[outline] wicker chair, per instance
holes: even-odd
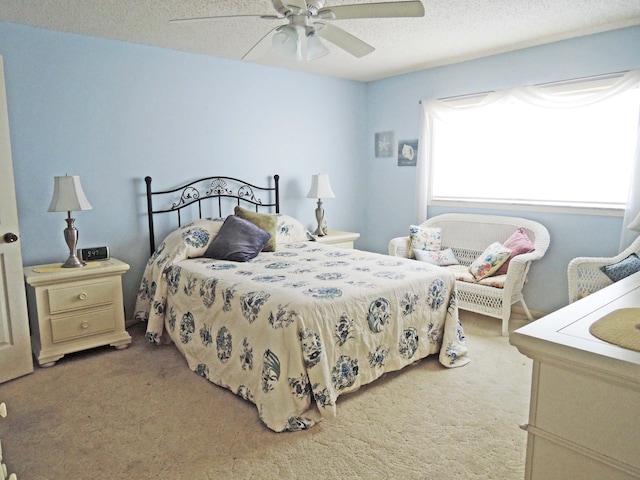
[[[614,264],[628,257],[632,253],[637,253],[640,257],[640,235],[629,247],[614,257],[577,257],[570,261],[567,271],[568,277],[569,304],[614,283],[601,271],[600,267]]]
[[[502,336],[508,335],[508,324],[511,314],[511,306],[517,302],[521,303],[529,320],[534,320],[524,300],[522,292],[531,263],[543,257],[550,243],[549,231],[537,222],[523,218],[502,216],[450,213],[432,217],[419,226],[426,227],[441,227],[441,235],[442,249],[451,248],[459,263],[468,266],[481,254],[488,245],[495,241],[504,242],[519,227],[523,227],[536,248],[534,252],[519,255],[511,259],[503,288],[456,280],[459,309],[471,311],[502,320]],[[407,257],[409,253],[409,236],[393,238],[389,243],[389,255]]]

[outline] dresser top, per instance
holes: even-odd
[[[640,352],[622,347],[603,341],[592,335],[589,331],[591,325],[613,311],[623,308],[640,308],[640,272],[639,272],[609,286],[521,328],[511,333],[509,342],[515,346],[524,354],[534,359],[543,356],[560,361],[577,361],[592,368],[613,373],[632,376],[640,380]]]

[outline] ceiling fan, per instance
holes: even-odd
[[[206,21],[224,18],[255,17],[270,21],[288,21],[279,24],[270,30],[243,55],[244,60],[262,41],[271,35],[273,48],[281,55],[299,60],[313,60],[328,54],[329,50],[320,39],[324,39],[358,58],[372,53],[375,49],[370,45],[330,22],[334,20],[380,18],[423,17],[425,12],[422,2],[418,0],[342,5],[330,7],[324,7],[325,0],[271,0],[278,15],[241,14],[179,19],[172,19],[169,23],[181,23]]]

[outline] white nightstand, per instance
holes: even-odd
[[[40,265],[24,268],[27,290],[32,350],[41,367],[49,367],[66,354],[104,345],[111,345],[118,349],[126,348],[132,339],[125,329],[122,284],[121,277],[129,269],[129,265],[114,258],[104,261],[88,262],[84,268],[61,268],[61,264]]]
[[[328,231],[325,236],[314,236],[315,240],[320,243],[330,244],[338,247],[352,249],[354,248],[354,241],[360,237],[359,233],[339,231]]]

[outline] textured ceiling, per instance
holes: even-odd
[[[640,0],[424,0],[426,15],[422,18],[342,20],[333,23],[375,47],[375,53],[357,59],[330,44],[331,54],[314,61],[298,62],[281,57],[271,50],[269,40],[262,42],[244,61],[365,82],[399,74],[594,33],[640,24]],[[169,24],[170,19],[239,14],[275,14],[271,0],[0,0],[0,21],[24,24],[43,28],[240,60],[278,22],[246,17],[220,19],[203,22]],[[370,0],[327,0],[325,6],[351,4],[374,3]]]

